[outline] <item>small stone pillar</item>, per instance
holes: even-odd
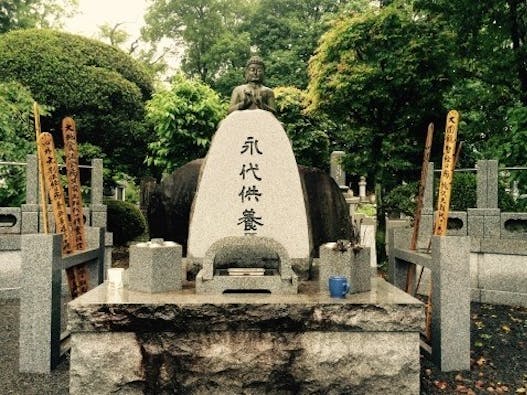
[[[354,293],[365,292],[371,290],[370,248],[360,247],[355,248],[347,247],[350,243],[344,240],[337,243],[329,243],[323,244],[320,248],[319,288],[321,292],[329,292],[328,281],[330,276],[336,275],[345,276],[348,280],[350,287],[350,293]],[[340,249],[341,244],[348,248]]]
[[[38,184],[38,170],[37,155],[31,154],[26,156],[26,199],[25,204],[21,204],[21,234],[28,234],[39,233],[39,217]]]
[[[107,223],[107,207],[103,203],[103,163],[102,159],[92,159],[91,164],[91,200],[90,205],[91,217],[91,221],[90,225],[96,227],[106,227]]]
[[[498,205],[498,161],[494,160],[481,160],[477,162],[477,208],[467,208],[468,222],[468,235],[477,238],[500,238],[501,234],[501,214]]]
[[[432,335],[432,360],[444,371],[470,370],[470,364],[470,241],[470,237],[448,236],[432,236],[432,260],[433,264],[432,275],[432,321],[431,325]]]
[[[359,186],[359,197],[361,202],[367,202],[368,200],[366,196],[366,184],[367,186],[366,178],[365,176],[361,176],[358,184]]]
[[[130,246],[130,262],[128,273],[129,289],[139,291],[151,293],[174,291],[182,289],[182,246],[174,242],[161,239],[153,239],[149,242],[140,243]]]

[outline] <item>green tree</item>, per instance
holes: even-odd
[[[224,116],[226,112],[226,105],[222,103],[218,94],[209,87],[196,79],[190,79],[178,73],[173,79],[170,89],[156,92],[153,97],[147,104],[147,118],[155,132],[156,139],[148,145],[150,153],[147,160],[147,164],[162,172],[168,173],[180,166],[192,160],[205,156],[208,147],[219,122]]]
[[[527,107],[527,2],[523,0],[492,0],[484,2],[473,2],[466,0],[449,1],[445,0],[418,0],[415,5],[420,14],[429,23],[451,33],[453,45],[449,58],[452,69],[452,88],[445,92],[445,106],[458,109],[462,116],[462,123],[460,128],[461,138],[466,141],[461,164],[471,166],[477,158],[495,158],[508,165],[516,165],[526,163],[527,155],[511,155],[510,149],[515,150],[509,145],[514,139],[525,153],[526,143],[521,138],[521,132],[515,137],[514,116],[514,108]]]
[[[239,70],[248,58],[250,51],[249,35],[239,31],[239,27],[254,0],[189,0],[185,1],[169,0],[154,0],[147,12],[145,19],[147,25],[143,32],[144,40],[156,42],[166,37],[173,40],[175,47],[184,47],[184,52],[182,58],[182,69],[188,76],[197,77],[207,84],[214,86],[218,80],[227,75],[230,81],[232,70]]]
[[[165,56],[172,51],[166,49],[162,51],[158,51],[158,47],[156,43],[146,43],[139,37],[130,42],[131,36],[122,26],[125,22],[120,22],[113,25],[108,23],[98,26],[99,30],[98,36],[103,42],[107,42],[112,46],[120,49],[132,56],[136,59],[144,64],[153,76],[159,73],[165,72],[168,66],[165,60]]]
[[[146,129],[144,121],[144,102],[151,97],[152,90],[151,79],[142,66],[125,53],[99,42],[74,35],[46,30],[19,30],[0,35],[0,81],[17,81],[30,89],[37,101],[53,107],[50,117],[42,119],[42,130],[54,133],[56,145],[60,146],[61,139],[60,124],[62,117],[72,116],[77,124],[79,143],[90,143],[101,148],[107,156],[105,166],[115,171],[120,171],[136,176],[143,173],[142,163],[146,155],[146,148],[150,135]]]
[[[315,51],[319,39],[327,29],[332,19],[341,11],[364,10],[370,7],[371,2],[358,0],[305,0],[300,2],[296,0],[261,0],[256,3],[243,28],[250,33],[251,43],[266,61],[269,78],[268,82],[270,86],[294,86],[302,89],[306,88],[308,80],[307,69],[308,61]]]
[[[298,164],[315,167],[322,169],[327,169],[329,164],[329,136],[337,126],[324,114],[305,114],[306,101],[306,92],[294,87],[280,87],[274,89],[275,96],[276,100],[277,116],[283,123],[287,133],[292,142],[294,152]]]
[[[448,56],[450,48],[450,38],[448,34],[415,17],[412,7],[399,2],[395,2],[385,7],[361,13],[344,14],[321,39],[317,52],[310,62],[309,111],[325,111],[349,126],[338,137],[344,150],[351,153],[344,162],[350,174],[364,175],[389,189],[399,180],[409,177],[414,178],[415,169],[419,168],[427,123],[433,120],[443,120],[447,110],[442,106],[442,94],[449,86]]]
[[[62,27],[65,18],[73,16],[77,12],[78,4],[78,0],[3,0],[0,5],[0,34],[11,30],[37,27],[44,28],[52,27],[57,28]]]

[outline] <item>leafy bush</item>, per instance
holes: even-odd
[[[57,147],[62,138],[59,134],[61,121],[64,116],[72,116],[77,124],[79,144],[86,142],[99,146],[108,157],[105,166],[134,175],[141,174],[143,160],[146,155],[146,143],[149,137],[144,122],[144,102],[151,97],[152,87],[151,78],[144,67],[127,54],[115,48],[97,41],[75,35],[44,29],[15,30],[0,36],[0,81],[16,81],[25,86],[33,93],[34,99],[53,108],[50,119],[42,119],[42,130],[54,133]]]
[[[192,160],[205,156],[208,147],[219,122],[226,113],[226,105],[222,103],[218,94],[209,87],[198,80],[188,78],[178,73],[173,79],[170,89],[156,92],[147,105],[147,118],[156,135],[155,141],[148,145],[149,153],[147,161],[149,165],[168,173],[180,166]]]
[[[147,228],[146,221],[140,210],[134,205],[125,201],[111,200],[106,200],[105,203],[107,206],[107,228],[109,232],[113,232],[113,241],[116,246],[126,245],[128,242],[132,241],[145,232]]]
[[[30,91],[17,82],[0,82],[0,139],[2,147],[0,151],[0,161],[6,161],[25,162],[27,154],[35,152],[35,136],[31,120],[32,116],[33,99]],[[16,166],[0,165],[0,207],[15,207],[23,203],[25,196],[25,172],[23,167]]]
[[[465,211],[469,208],[475,208],[477,204],[476,187],[477,183],[476,179],[476,175],[472,173],[456,172],[454,176],[451,195],[450,210],[453,211]],[[439,183],[439,176],[438,181]]]
[[[394,188],[388,193],[386,195],[384,199],[384,207],[386,214],[390,217],[398,217],[399,214],[403,214],[409,216],[414,216],[416,205],[416,196],[418,192],[418,185],[415,181],[410,183],[401,185]]]

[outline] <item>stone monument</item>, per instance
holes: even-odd
[[[203,259],[213,244],[226,238],[239,237],[256,238],[270,248],[262,257],[262,261],[268,261],[278,253],[275,247],[281,245],[285,254],[280,253],[280,263],[276,269],[282,280],[293,284],[295,275],[290,268],[289,259],[308,260],[311,251],[305,202],[297,165],[288,137],[278,120],[268,111],[256,109],[231,113],[221,124],[213,139],[201,173],[191,215],[188,243],[188,257]],[[205,290],[207,282],[216,274],[211,267],[205,267],[197,278],[198,290]],[[236,267],[254,267],[254,264],[237,262]],[[213,257],[209,257],[203,264],[213,265]],[[228,249],[231,244],[224,243],[223,247]],[[273,292],[284,287],[277,285]]]
[[[371,280],[371,292],[354,293],[343,299],[333,299],[314,282],[307,281],[299,287],[292,261],[309,260],[313,250],[313,233],[329,238],[330,230],[319,231],[309,220],[336,211],[334,205],[311,207],[305,191],[322,178],[307,170],[301,178],[287,134],[272,113],[274,106],[273,95],[261,84],[263,64],[253,61],[248,66],[259,66],[245,73],[254,78],[234,91],[230,114],[220,125],[213,139],[206,159],[200,166],[199,178],[191,209],[186,260],[198,260],[203,266],[196,278],[196,285],[182,283],[182,290],[160,290],[155,294],[131,288],[109,290],[107,284],[69,303],[68,328],[71,332],[70,390],[71,394],[124,392],[129,393],[394,393],[419,394],[419,333],[423,325],[423,304],[377,277]],[[154,194],[161,204],[155,205],[159,219],[173,200],[164,201],[164,196]],[[173,177],[164,191],[178,192]],[[141,260],[146,263],[158,260],[150,254]],[[312,201],[323,200],[322,194],[313,193]],[[187,173],[188,186],[192,185],[192,172]],[[345,270],[352,265],[346,258]],[[333,188],[338,186],[327,176]],[[167,214],[164,221],[172,223]]]

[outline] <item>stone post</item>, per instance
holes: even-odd
[[[470,261],[470,238],[455,236],[432,236],[432,260],[433,264],[432,277],[432,358],[441,371],[470,370]]]
[[[477,208],[471,208],[467,209],[468,221],[468,234],[473,237],[480,238],[501,238],[500,210],[498,207],[498,161],[494,160],[482,160],[477,162]]]
[[[330,155],[330,175],[335,181],[339,187],[346,185],[346,174],[342,167],[342,159],[346,153],[343,151],[333,151]]]
[[[39,222],[38,177],[38,170],[37,155],[32,154],[27,155],[26,176],[26,203],[21,205],[21,233],[23,234],[38,233],[39,229]]]
[[[90,206],[91,216],[91,221],[90,225],[96,227],[106,227],[107,221],[107,212],[106,205],[103,204],[103,163],[102,159],[92,159],[91,164],[91,202]]]
[[[134,290],[151,293],[173,291],[182,289],[183,268],[182,267],[182,246],[174,242],[169,241],[165,242],[163,239],[153,239],[149,242],[135,244],[130,247],[130,262],[128,273],[129,289]]]
[[[21,248],[22,260],[21,274],[20,305],[19,371],[27,373],[48,373],[58,364],[60,357],[60,308],[62,255],[62,236],[57,234],[28,234],[22,236]]]

